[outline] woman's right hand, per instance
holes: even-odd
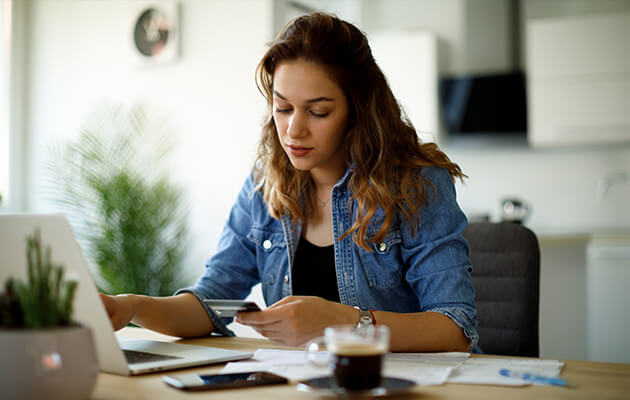
[[[116,331],[128,325],[135,316],[135,305],[133,295],[121,295],[113,296],[99,293],[102,302],[107,312],[114,330]]]

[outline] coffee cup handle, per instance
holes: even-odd
[[[307,344],[305,348],[305,352],[306,358],[308,362],[320,367],[326,367],[328,364],[328,357],[325,357],[325,361],[322,361],[322,353],[326,346],[325,347],[324,337],[319,337],[314,339]]]

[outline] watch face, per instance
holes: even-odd
[[[134,28],[134,42],[136,47],[141,54],[147,57],[152,57],[161,53],[164,49],[169,39],[169,33],[173,28],[171,23],[167,17],[159,10],[155,8],[148,8],[141,13],[136,22]]]
[[[373,322],[372,317],[370,312],[366,310],[359,309],[360,313],[360,317],[359,321],[357,325],[359,327],[365,327],[372,326]]]

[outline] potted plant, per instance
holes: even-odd
[[[190,274],[184,269],[184,259],[188,251],[187,209],[183,191],[171,178],[172,169],[169,160],[174,144],[168,123],[161,117],[150,116],[141,105],[126,107],[101,103],[83,118],[79,134],[71,140],[64,140],[52,148],[46,197],[56,209],[67,217],[89,262],[99,291],[109,294],[132,293],[156,296],[168,296],[191,283]]]
[[[27,281],[10,279],[6,282],[4,293],[0,295],[0,385],[3,399],[30,399],[35,398],[58,399],[86,399],[94,388],[98,372],[98,366],[92,334],[89,328],[72,321],[73,299],[78,284],[64,279],[64,266],[53,264],[50,246],[43,251],[40,235],[36,230],[33,236],[27,238]]]

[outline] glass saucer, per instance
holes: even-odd
[[[415,382],[410,380],[391,377],[382,377],[380,385],[376,388],[365,390],[350,391],[336,386],[332,375],[305,380],[298,383],[297,390],[316,393],[322,395],[346,397],[376,397],[387,396],[400,393],[408,390],[415,385]]]

